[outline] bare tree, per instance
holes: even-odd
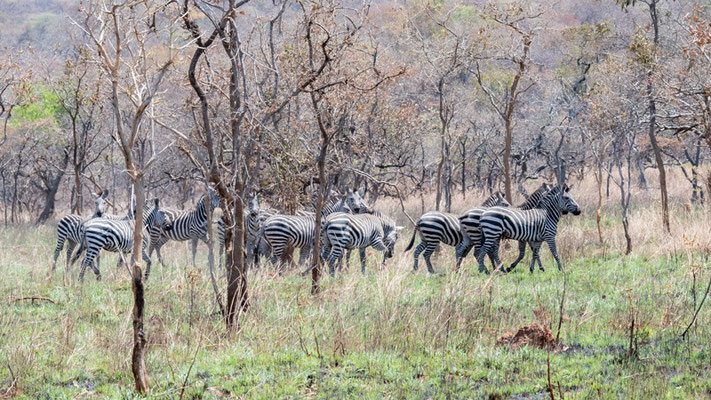
[[[100,1],[87,1],[81,7],[82,19],[77,24],[90,39],[90,48],[95,52],[94,60],[105,72],[110,88],[108,93],[115,121],[115,134],[113,138],[119,145],[135,196],[133,247],[131,259],[132,289],[134,294],[132,367],[136,388],[139,393],[149,393],[149,387],[145,359],[145,347],[146,343],[144,324],[145,302],[145,287],[140,264],[143,240],[144,177],[147,169],[159,158],[157,143],[152,143],[152,153],[147,155],[139,144],[154,140],[154,136],[144,121],[176,54],[172,48],[172,26],[177,18],[171,15],[168,8],[140,0],[134,0],[121,3],[108,4]],[[158,13],[156,8],[162,8],[165,13]],[[157,55],[156,49],[164,50]]]

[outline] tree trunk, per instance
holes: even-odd
[[[63,160],[61,167],[55,176],[53,178],[49,172],[46,182],[46,193],[45,206],[36,223],[37,224],[41,224],[47,221],[55,212],[55,201],[57,192],[65,172],[69,159],[68,151]]]
[[[511,175],[510,158],[512,146],[512,137],[513,133],[512,129],[512,122],[510,116],[505,120],[505,145],[503,157],[504,170],[505,188],[505,195],[508,202],[512,204],[513,203],[512,196],[512,186]]]
[[[653,72],[651,67],[647,74],[647,93],[649,104],[650,121],[649,124],[649,134],[650,142],[652,147],[659,172],[659,176],[662,208],[662,221],[664,229],[666,233],[671,233],[670,228],[666,174],[662,154],[657,141],[655,133],[656,127],[656,104],[654,96],[654,89],[652,80],[653,76]],[[649,5],[650,15],[654,31],[654,45],[658,47],[659,39],[659,30],[657,10],[656,8],[657,0],[652,0],[647,4]]]
[[[228,281],[227,292],[226,317],[225,315],[227,331],[232,331],[239,327],[239,316],[248,309],[248,292],[245,265],[244,248],[243,207],[239,198],[233,197],[231,207],[234,211],[230,219],[234,219],[234,227],[228,228],[228,223],[233,221],[226,220],[226,231],[231,231],[231,252],[228,248],[227,263],[227,275]],[[242,189],[242,183],[240,177],[235,184],[235,192],[240,193]]]
[[[320,182],[320,192],[317,200],[315,214],[315,231],[311,265],[311,278],[312,282],[311,291],[312,295],[317,295],[320,291],[320,286],[319,284],[321,268],[320,255],[321,251],[320,247],[321,235],[322,213],[324,201],[327,194],[328,186],[326,183],[325,170],[325,162],[330,141],[330,135],[322,133],[322,141],[320,151],[317,162]]]
[[[76,197],[75,201],[75,205],[73,209],[77,214],[81,215],[83,211],[83,196],[80,165],[74,165],[74,172]]]
[[[144,189],[143,176],[133,176],[133,185],[135,196],[134,226],[133,239],[133,246],[131,259],[132,269],[132,289],[134,297],[133,320],[133,337],[132,368],[137,392],[144,394],[148,394],[149,390],[146,365],[145,362],[145,347],[146,343],[144,326],[145,292],[141,263],[142,257],[143,226],[144,198]],[[135,169],[131,163],[127,163],[128,170],[136,174]]]

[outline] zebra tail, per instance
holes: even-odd
[[[414,231],[413,229],[413,234],[411,239],[405,251],[406,252],[411,250],[414,244],[415,238],[418,231],[418,227],[416,224]]]

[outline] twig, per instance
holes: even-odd
[[[561,330],[563,320],[564,310],[564,306],[567,288],[567,273],[565,270],[563,271],[564,281],[563,292],[560,300],[559,313],[559,317],[557,331],[555,340],[557,345],[559,341]]]
[[[7,304],[11,304],[20,301],[31,300],[34,305],[35,300],[36,301],[45,301],[49,302],[53,304],[56,304],[56,302],[49,298],[38,296],[30,296],[26,297],[23,297],[11,299]]]
[[[680,334],[681,338],[685,338],[687,334],[690,329],[694,324],[701,309],[708,295],[711,288],[711,278],[710,276],[709,281],[706,290],[702,299],[698,307],[695,312],[691,321],[687,327],[681,335]]]
[[[182,400],[187,383],[188,380],[191,373],[191,371],[195,363],[198,352],[200,349],[200,347],[202,339],[202,334],[200,337],[200,341],[197,346],[190,365],[182,384],[180,393],[179,400]]]
[[[547,360],[547,369],[548,389],[551,400],[555,400],[553,386],[552,387],[550,368],[550,350],[548,351]]]

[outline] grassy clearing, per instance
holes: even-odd
[[[687,225],[687,237],[662,238],[657,231],[645,227],[644,220],[654,217],[654,209],[638,206],[632,217],[639,254],[625,257],[618,253],[619,228],[614,213],[605,216],[607,248],[598,246],[590,206],[583,201],[586,216],[564,221],[559,243],[568,273],[561,349],[553,352],[527,347],[515,350],[494,345],[498,336],[534,322],[556,328],[564,275],[557,271],[547,249],[542,252],[547,272],[528,274],[529,256],[511,275],[480,276],[473,259],[468,259],[460,273],[452,273],[453,256],[448,248],[435,259],[436,276],[411,272],[412,254],[399,251],[382,272],[376,268],[380,255],[370,252],[368,273],[361,275],[354,256],[349,272],[325,280],[323,293],[317,299],[309,295],[310,283],[294,269],[281,277],[268,268],[249,273],[251,308],[242,320],[242,331],[228,338],[215,308],[207,270],[190,268],[188,244],[174,244],[165,253],[169,267],[155,266],[147,287],[148,361],[153,398],[178,398],[185,381],[184,398],[548,398],[547,360],[550,355],[550,374],[558,398],[631,398],[708,398],[711,394],[711,304],[703,308],[688,340],[676,341],[700,301],[709,275],[705,260],[708,233],[702,236],[708,216],[703,210],[676,213],[675,230]],[[113,254],[102,261],[103,282],[95,282],[90,272],[84,285],[76,284],[76,268],[65,279],[61,262],[56,275],[47,277],[55,242],[53,227],[0,229],[0,395],[15,378],[19,398],[134,398],[129,361],[131,342],[131,294],[127,270],[116,270]],[[631,320],[635,320],[638,357],[628,358]],[[15,298],[40,295],[54,301],[28,301]],[[516,246],[509,246],[503,257],[510,262]],[[400,251],[410,238],[407,231],[398,246]],[[204,251],[198,265],[205,265]]]

